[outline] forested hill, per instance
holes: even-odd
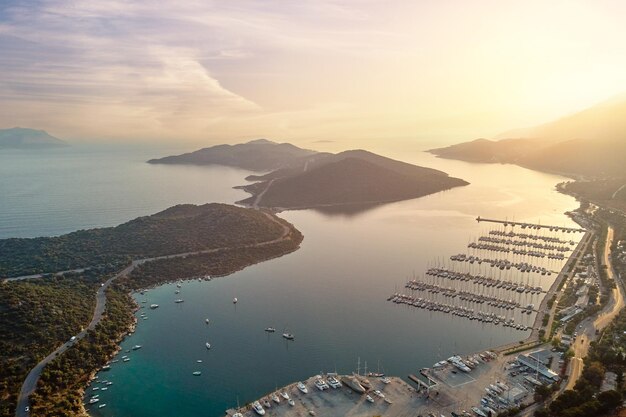
[[[190,205],[179,205],[150,216],[141,217],[115,227],[83,230],[56,237],[22,238],[0,239],[0,277],[6,277],[67,270],[120,261],[127,259],[150,257],[225,247],[234,247],[267,241],[278,238],[282,235],[283,227],[261,212],[223,204],[208,204],[200,206]]]

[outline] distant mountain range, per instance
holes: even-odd
[[[498,135],[499,140],[480,139],[443,148],[433,149],[428,152],[444,158],[487,163],[511,163],[542,171],[559,173],[575,177],[617,177],[626,176],[626,164],[624,160],[626,153],[626,96],[621,96],[556,121],[533,128],[513,131]]]
[[[17,149],[32,149],[68,146],[68,144],[62,140],[52,136],[42,130],[23,128],[15,127],[17,128],[4,129],[0,129],[0,149],[6,148]]]
[[[239,203],[253,206],[280,208],[304,208],[349,205],[373,204],[410,199],[469,184],[440,171],[417,166],[388,158],[363,150],[354,150],[333,154],[302,149],[287,143],[279,144],[264,139],[236,145],[221,145],[178,156],[169,157],[148,161],[150,163],[215,164],[232,166],[253,170],[272,171],[262,175],[251,175],[245,179],[256,182],[240,187],[253,195]]]

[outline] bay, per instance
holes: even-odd
[[[494,226],[474,221],[477,216],[569,226],[574,225],[563,213],[576,207],[576,201],[555,191],[554,186],[564,178],[508,165],[490,165],[441,160],[420,152],[397,154],[390,148],[387,154],[409,162],[440,169],[468,181],[472,184],[418,199],[379,206],[355,213],[323,213],[313,210],[291,211],[279,214],[304,233],[302,247],[294,253],[209,282],[185,281],[178,296],[172,283],[135,296],[138,302],[159,303],[160,309],[146,311],[148,319],[139,321],[135,334],[122,342],[123,351],[139,343],[144,348],[127,353],[131,362],[115,364],[99,377],[115,383],[99,397],[108,407],[91,411],[95,416],[222,416],[226,408],[251,401],[279,386],[325,371],[349,372],[356,369],[358,359],[370,368],[403,377],[454,353],[465,354],[526,338],[526,332],[470,321],[450,315],[402,307],[385,300],[393,293],[401,290],[408,277],[422,276],[427,267],[448,264],[449,255],[467,252],[467,245]],[[221,167],[187,167],[144,164],[155,150],[76,150],[72,155],[54,154],[15,156],[0,168],[0,232],[2,237],[58,234],[79,228],[112,225],[180,203],[234,202],[246,195],[231,186],[243,184],[246,171]],[[518,279],[547,289],[555,277],[523,276]],[[523,294],[519,302],[539,304],[541,297]],[[516,314],[516,321],[531,325],[534,316]],[[284,329],[296,335],[293,343],[280,338]],[[562,262],[544,261],[545,266],[557,271]],[[275,334],[263,332],[268,325],[278,328]],[[196,369],[203,372],[199,378],[191,375]],[[7,162],[6,155],[0,155],[0,162]],[[173,303],[180,296],[185,303]],[[122,156],[112,160],[117,151]]]

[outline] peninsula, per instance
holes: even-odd
[[[188,154],[147,161],[151,163],[218,164],[271,172],[259,175],[250,175],[246,179],[255,183],[239,187],[253,195],[239,202],[244,205],[277,209],[291,209],[368,205],[411,199],[469,184],[463,180],[449,176],[444,172],[395,160],[363,150],[350,150],[336,154],[310,151],[286,143],[280,144],[263,139],[233,146],[223,145],[204,149]]]
[[[281,256],[298,249],[302,239],[300,232],[292,225],[271,213],[222,204],[186,205],[175,206],[154,215],[139,218],[116,227],[80,231],[53,238],[15,239],[0,240],[0,269],[11,274],[40,271],[55,272],[54,266],[62,269],[81,268],[58,274],[45,274],[38,277],[20,277],[0,283],[1,350],[0,359],[0,377],[5,383],[0,389],[0,415],[10,415],[15,409],[17,417],[29,415],[29,408],[37,415],[51,416],[63,413],[84,414],[82,399],[83,388],[97,369],[105,365],[118,348],[118,343],[132,327],[134,303],[129,295],[134,290],[156,285],[174,279],[224,276],[253,264]],[[63,384],[58,384],[57,375],[63,375]]]

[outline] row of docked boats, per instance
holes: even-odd
[[[425,274],[433,277],[466,282],[470,282],[490,288],[503,289],[520,293],[526,293],[539,294],[544,291],[541,287],[492,278],[482,275],[460,272],[444,268],[429,268]]]
[[[434,284],[428,284],[415,280],[405,283],[405,288],[417,291],[427,292],[435,294],[441,293],[443,296],[451,298],[458,298],[461,300],[479,304],[486,304],[493,307],[502,308],[510,310],[521,307],[520,303],[510,299],[506,300],[495,297],[464,291],[460,291],[453,288],[447,288]]]
[[[551,243],[542,243],[533,241],[521,240],[489,236],[482,236],[478,238],[478,241],[505,245],[510,246],[530,248],[563,252],[567,252],[572,250],[571,246],[566,243],[561,244]]]
[[[509,270],[513,268],[524,273],[539,273],[542,275],[550,275],[553,273],[546,268],[531,264],[527,262],[512,262],[503,258],[494,259],[490,258],[484,258],[473,255],[460,254],[450,256],[450,260],[458,262],[468,262],[472,264],[476,262],[479,264],[485,263],[494,268],[498,268],[501,270]]]
[[[501,236],[512,238],[516,237],[522,239],[539,240],[549,242],[563,244],[569,243],[570,245],[574,245],[577,243],[572,240],[568,241],[553,236],[535,235],[526,233],[522,233],[511,231],[508,232],[503,230],[494,229],[488,232],[490,235]]]
[[[492,313],[483,312],[461,306],[447,304],[415,297],[404,294],[400,294],[396,293],[387,299],[397,304],[403,304],[432,311],[437,311],[457,316],[486,323],[491,323],[495,325],[501,324],[505,327],[509,327],[523,331],[530,330],[531,328],[522,324],[516,324],[514,318],[510,318]]]
[[[511,253],[516,255],[527,256],[538,258],[544,258],[562,260],[566,256],[562,253],[558,252],[552,252],[537,250],[511,248],[507,245],[496,244],[492,243],[484,243],[470,242],[467,247],[471,249],[480,250],[503,253]]]

